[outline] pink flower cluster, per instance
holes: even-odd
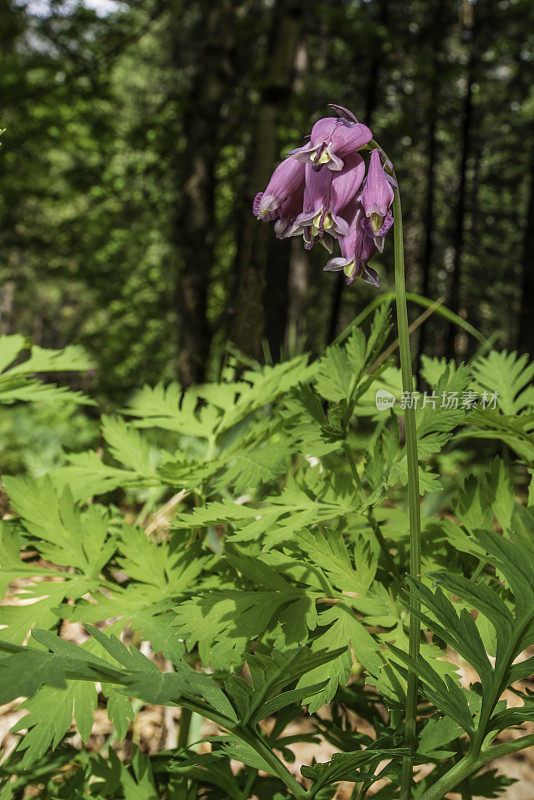
[[[377,272],[367,265],[374,253],[383,250],[385,236],[394,223],[391,208],[396,184],[384,168],[382,150],[372,148],[367,172],[365,161],[357,151],[371,143],[372,133],[368,127],[358,122],[351,112],[339,106],[332,106],[341,116],[321,118],[313,127],[307,144],[292,151],[275,169],[265,191],[256,195],[253,204],[253,212],[257,219],[265,221],[276,220],[275,231],[278,238],[301,235],[308,250],[318,241],[332,254],[334,240],[338,239],[341,255],[330,259],[324,268],[328,271],[344,271],[348,285],[359,275],[367,282],[379,287],[380,283]]]

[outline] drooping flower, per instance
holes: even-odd
[[[330,259],[324,267],[325,271],[343,271],[346,276],[347,285],[351,284],[357,276],[361,276],[364,281],[378,287],[381,283],[375,270],[368,266],[368,262],[372,256],[376,254],[377,248],[372,238],[367,235],[362,225],[364,214],[360,201],[354,200],[346,211],[349,222],[349,229],[347,234],[339,239],[341,256]]]
[[[379,251],[383,250],[385,236],[393,224],[393,216],[390,210],[394,197],[391,178],[387,174],[382,165],[379,149],[374,149],[371,153],[370,162],[366,180],[361,195],[361,201],[365,214],[365,218],[362,223],[365,231],[375,242]]]
[[[309,142],[287,154],[298,160],[312,164],[315,170],[319,171],[324,166],[333,171],[340,171],[343,167],[345,157],[361,148],[371,141],[372,134],[369,128],[361,123],[344,118],[327,117],[319,120],[312,128]]]
[[[332,252],[332,242],[325,234],[335,239],[348,233],[348,223],[342,214],[343,210],[356,195],[362,183],[365,172],[365,164],[362,157],[357,152],[346,156],[343,169],[339,172],[324,170],[317,172],[311,164],[306,164],[306,175],[303,212],[297,217],[294,226],[289,235],[303,234],[306,249],[310,249],[318,239],[328,251]]]
[[[287,158],[276,167],[264,192],[257,193],[253,202],[253,213],[259,220],[270,221],[278,217],[280,209],[285,200],[299,190],[304,184],[305,166],[294,158]]]
[[[373,144],[367,176],[365,163],[358,151],[372,140],[372,133],[365,125],[361,125],[350,111],[340,106],[330,105],[340,117],[324,117],[314,125],[307,144],[293,151],[274,171],[265,192],[256,195],[252,210],[258,219],[266,221],[275,220],[275,233],[278,238],[301,235],[308,250],[318,241],[332,254],[335,240],[339,241],[341,255],[330,259],[325,267],[327,271],[343,270],[349,285],[358,276],[372,285],[379,286],[380,282],[376,271],[368,266],[368,262],[384,245],[384,237],[393,224],[392,205],[396,183],[389,173],[394,169],[380,149]]]

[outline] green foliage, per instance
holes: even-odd
[[[362,800],[385,778],[376,800],[398,800],[408,653],[405,575],[409,562],[406,455],[401,403],[379,412],[375,392],[386,389],[401,401],[400,374],[388,352],[390,292],[376,296],[337,344],[322,352],[327,333],[364,306],[374,290],[362,284],[336,315],[337,292],[327,292],[315,250],[305,276],[281,248],[275,257],[249,233],[250,207],[242,202],[253,175],[266,171],[252,129],[272,107],[268,77],[282,72],[275,53],[292,61],[289,32],[298,46],[299,80],[282,88],[269,135],[285,154],[327,101],[335,97],[383,132],[406,199],[406,238],[431,296],[451,294],[451,283],[462,288],[454,314],[439,306],[424,327],[427,351],[468,356],[476,339],[484,350],[466,365],[422,357],[422,377],[437,403],[420,401],[416,412],[423,516],[423,576],[414,586],[422,626],[417,762],[427,767],[412,796],[421,800],[451,793],[496,798],[512,781],[485,766],[494,758],[534,742],[505,733],[534,719],[531,676],[534,473],[532,366],[525,355],[494,351],[472,325],[510,349],[530,350],[532,96],[530,80],[532,2],[451,4],[408,3],[398,0],[307,4],[301,30],[297,3],[128,0],[93,12],[85,3],[6,2],[2,7],[2,138],[0,180],[0,238],[2,253],[2,332],[24,332],[0,338],[0,458],[2,465],[0,540],[0,701],[9,701],[25,714],[12,728],[19,745],[0,759],[0,800],[194,800],[335,798],[339,781],[353,781]],[[233,295],[246,243],[270,271],[251,282],[252,309],[263,303],[270,351],[313,352],[264,368],[225,349],[229,315],[251,314]],[[149,756],[135,745],[139,705],[164,703],[212,720],[196,741],[182,712],[179,747]],[[332,758],[287,772],[299,744],[320,746],[325,739],[336,751]],[[185,390],[173,380],[184,362],[218,380]],[[198,245],[210,255],[202,273],[200,251],[183,245],[193,216],[206,219]],[[114,730],[101,748],[92,734],[94,710],[106,711]],[[284,307],[285,279],[298,275],[303,315]],[[193,353],[182,346],[189,325],[180,319],[185,296],[196,309]],[[470,408],[461,399],[472,393],[497,397],[495,406]],[[388,250],[375,259],[386,290],[392,275]],[[438,784],[464,763],[469,769],[445,791]],[[90,388],[106,413],[85,415]],[[460,677],[458,664],[475,669],[474,683]],[[366,338],[360,326],[380,306]],[[127,741],[122,761],[112,747],[115,740]],[[440,397],[457,395],[458,405],[443,406]],[[200,194],[200,211],[192,207],[191,187]],[[454,348],[449,323],[462,329]]]
[[[534,375],[534,363],[530,363],[527,355],[518,357],[516,353],[504,352],[491,352],[487,357],[477,360],[473,366],[474,379],[476,387],[489,396],[497,393],[497,409],[478,410],[474,418],[475,429],[470,435],[476,438],[499,439],[507,445],[524,461],[531,466],[534,462],[534,386],[532,382]]]
[[[97,389],[109,399],[122,401],[137,386],[139,373],[151,383],[173,379],[183,337],[176,305],[185,279],[198,265],[183,243],[191,217],[191,203],[185,188],[194,146],[206,175],[205,225],[213,258],[198,297],[198,322],[209,321],[199,338],[212,343],[208,374],[216,374],[241,259],[240,235],[251,213],[242,193],[261,163],[261,173],[273,165],[258,162],[258,143],[251,132],[263,114],[271,43],[289,56],[292,41],[280,42],[286,28],[274,29],[277,8],[265,2],[228,3],[214,32],[204,23],[211,6],[203,0],[185,10],[175,0],[127,0],[95,10],[86,5],[3,3],[1,17],[4,45],[0,209],[4,293],[3,330],[25,332],[41,344],[76,341],[87,346],[98,362]],[[454,308],[471,334],[473,325],[487,336],[500,332],[509,348],[517,346],[520,311],[528,324],[528,220],[532,109],[529,63],[532,14],[530,2],[478,7],[459,17],[453,4],[441,7],[437,18],[424,2],[406,9],[403,0],[389,0],[386,15],[379,0],[348,5],[317,3],[310,13],[305,43],[308,66],[294,90],[281,91],[270,134],[283,154],[299,143],[304,130],[332,97],[352,108],[360,120],[372,115],[373,129],[381,132],[402,181],[408,242],[432,242],[432,258],[422,258],[418,272],[432,297],[451,294],[451,275],[443,267],[449,248],[461,250],[462,305]],[[315,252],[300,289],[307,311],[299,321],[298,347],[304,338],[319,353],[327,336],[330,300]],[[212,87],[213,66],[205,50],[221,53],[224,108],[201,133],[191,131],[192,109],[199,109],[199,85]],[[272,313],[285,302],[278,286],[289,262],[285,253],[271,263],[264,299],[272,352],[284,337],[285,314]],[[476,133],[460,124],[469,53],[471,15],[477,21],[477,45],[473,66],[481,93],[475,100]],[[452,351],[443,330],[452,314],[427,325],[427,341],[433,352]],[[391,252],[377,257],[381,280],[387,286],[391,279]],[[456,217],[462,186],[468,197],[460,242]],[[376,295],[361,285],[355,302],[359,310]],[[462,174],[463,131],[467,157],[477,175]],[[341,323],[352,313],[351,303],[345,303]],[[296,327],[292,308],[287,333]],[[435,106],[434,124],[427,118]]]
[[[98,422],[77,412],[78,405],[74,403],[58,405],[54,403],[38,404],[17,404],[0,407],[0,457],[4,474],[22,474],[37,477],[65,463],[67,455],[96,445],[98,438]]]
[[[101,417],[103,450],[75,454],[40,477],[4,477],[11,513],[0,527],[0,582],[7,599],[0,608],[0,703],[21,699],[25,713],[12,730],[25,733],[0,774],[14,777],[15,800],[25,784],[45,786],[38,798],[52,800],[59,779],[63,797],[157,798],[168,785],[178,798],[209,790],[216,797],[243,798],[245,791],[282,799],[305,791],[276,755],[291,761],[293,743],[326,739],[339,750],[330,761],[303,767],[301,776],[311,782],[309,798],[331,796],[340,780],[356,781],[363,797],[380,777],[388,780],[379,797],[398,797],[402,756],[402,716],[407,668],[417,666],[425,712],[419,723],[418,761],[434,767],[421,785],[423,799],[459,759],[468,738],[470,751],[489,760],[496,736],[533,718],[532,697],[524,687],[533,665],[523,655],[534,639],[533,520],[531,511],[517,502],[511,472],[499,457],[467,478],[443,499],[445,513],[424,519],[423,578],[414,584],[415,613],[428,633],[416,665],[408,654],[404,571],[408,565],[405,450],[400,431],[401,403],[384,412],[370,406],[378,388],[399,389],[396,369],[385,363],[370,372],[384,345],[388,314],[377,313],[367,343],[358,329],[316,363],[300,357],[279,366],[249,370],[235,383],[225,374],[220,382],[181,391],[179,386],[144,388],[119,415]],[[119,740],[127,735],[139,704],[176,705],[211,721],[219,728],[208,754],[186,747],[147,758],[135,750],[131,765],[86,750],[73,753],[66,744],[74,725],[85,743],[90,738],[95,710],[103,704]],[[477,434],[482,410],[425,405],[416,411],[423,489],[441,489],[438,455],[450,449],[452,436]],[[479,369],[424,359],[424,376],[435,397],[471,391]],[[505,783],[487,774],[470,778],[481,795],[495,796]],[[459,658],[471,665],[479,679],[468,687],[460,682],[456,664]],[[366,719],[374,732],[364,736],[351,724],[347,707]],[[86,629],[77,645],[64,638],[64,620]],[[287,731],[305,706],[314,730]],[[508,705],[502,695],[511,687],[523,704]],[[242,764],[236,775],[228,768],[229,758]],[[510,417],[522,416],[525,398]]]
[[[523,692],[516,691],[524,706],[505,708],[498,703],[506,688],[531,675],[532,661],[515,664],[516,658],[534,643],[534,517],[519,506],[513,524],[514,535],[511,541],[491,531],[476,530],[466,539],[465,548],[484,565],[488,563],[505,579],[508,591],[502,596],[500,581],[474,580],[450,572],[436,572],[431,576],[439,587],[433,591],[422,583],[414,582],[415,596],[428,613],[424,613],[417,607],[409,608],[427,628],[452,647],[478,674],[480,681],[480,697],[475,694],[468,695],[449,679],[443,680],[421,656],[416,665],[428,698],[444,713],[462,727],[472,741],[482,743],[490,733],[494,736],[506,726],[521,722],[532,714],[531,696]],[[493,629],[495,659],[492,665],[481,632],[471,613],[473,608],[488,621]],[[458,611],[442,589],[461,600],[465,606]],[[411,657],[392,647],[394,653],[406,664],[412,665]]]
[[[92,362],[80,347],[70,346],[62,350],[48,350],[35,345],[30,346],[23,336],[14,333],[14,335],[0,337],[0,404],[12,404],[18,402],[39,402],[52,403],[60,400],[87,404],[93,402],[80,393],[61,387],[45,383],[37,379],[36,373],[56,373],[87,370],[94,366]]]

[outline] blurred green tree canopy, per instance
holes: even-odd
[[[83,3],[54,0],[8,0],[0,7],[1,75],[0,227],[1,333],[21,332],[45,347],[82,343],[99,364],[94,377],[102,399],[118,403],[142,380],[153,382],[178,376],[188,383],[217,375],[229,339],[254,357],[306,348],[316,351],[374,297],[376,290],[358,283],[343,291],[341,280],[322,275],[323,254],[306,254],[296,240],[279,241],[249,213],[252,196],[263,188],[276,161],[298,143],[331,101],[348,106],[366,123],[396,164],[405,208],[408,276],[412,289],[433,298],[444,296],[446,305],[504,346],[533,352],[534,153],[532,76],[534,8],[530,0],[447,0],[227,0],[136,0]],[[423,327],[419,348],[464,359],[472,343],[436,315]],[[392,254],[389,247],[374,263],[386,288],[392,283]]]

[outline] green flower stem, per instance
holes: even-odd
[[[270,771],[280,779],[298,800],[305,800],[309,797],[306,790],[289,771],[267,743],[258,735],[243,729],[240,730],[236,728],[234,733],[256,751],[264,761],[268,764]]]
[[[534,733],[515,740],[491,747],[483,751],[477,756],[470,752],[423,794],[420,800],[442,800],[447,793],[452,791],[466,778],[477,771],[486,764],[494,760],[534,745]]]
[[[396,187],[393,200],[396,303],[402,386],[404,392],[412,393],[413,387],[405,282],[402,215],[399,191]],[[408,487],[410,530],[410,560],[409,571],[412,578],[419,579],[421,572],[421,531],[417,444],[415,409],[408,402],[405,412],[405,431],[408,473]],[[400,800],[409,800],[411,793],[413,762],[416,749],[416,736],[418,677],[416,671],[411,668],[408,675],[407,689],[405,735],[405,744],[411,754],[404,757],[402,765]],[[420,623],[415,615],[411,613],[409,632],[409,653],[413,660],[418,658],[420,644]],[[419,603],[412,590],[410,600],[412,607],[419,609]]]

